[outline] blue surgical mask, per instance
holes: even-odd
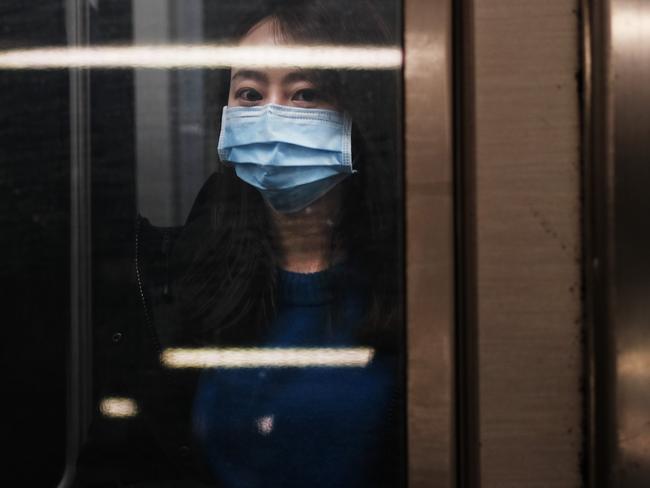
[[[239,178],[258,189],[270,205],[279,212],[288,213],[302,210],[322,196],[353,172],[351,150],[351,121],[348,116],[332,110],[299,108],[271,104],[254,107],[224,107],[218,147],[220,159],[233,165]]]

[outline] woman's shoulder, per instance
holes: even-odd
[[[143,266],[149,266],[159,264],[161,259],[168,265],[173,250],[179,241],[187,239],[188,234],[191,234],[194,228],[199,227],[197,221],[203,222],[203,218],[214,206],[215,195],[219,192],[218,187],[225,176],[220,172],[214,172],[206,180],[197,194],[187,218],[182,225],[166,226],[155,225],[145,216],[137,214],[135,222],[134,244],[136,252],[135,256],[136,264]]]
[[[206,180],[198,192],[185,223],[181,225],[171,226],[161,226],[153,224],[147,217],[138,213],[135,222],[135,244],[137,248],[143,252],[151,253],[162,250],[163,254],[169,247],[173,245],[176,241],[187,228],[210,208],[214,207],[214,200],[220,185],[227,176],[225,172],[214,172]]]
[[[157,255],[166,255],[171,249],[183,230],[183,226],[171,226],[169,227],[153,225],[147,218],[138,214],[135,221],[134,244],[136,254],[135,259],[151,258]]]
[[[144,287],[146,279],[147,288],[154,286],[166,286],[165,281],[169,279],[171,255],[174,247],[183,230],[183,226],[167,227],[153,226],[148,219],[138,215],[135,223],[133,263],[135,267],[135,276],[140,287]]]

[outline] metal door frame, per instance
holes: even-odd
[[[456,454],[454,405],[455,401],[455,339],[454,177],[452,27],[452,1],[404,0],[404,46],[405,54],[404,77],[406,230],[407,367],[408,474],[410,487],[456,487]]]

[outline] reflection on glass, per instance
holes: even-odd
[[[365,367],[372,359],[374,352],[371,348],[301,348],[216,348],[188,349],[177,348],[165,350],[162,355],[162,364],[169,368],[242,368],[265,367]]]
[[[138,414],[138,408],[136,403],[133,399],[118,397],[108,397],[101,400],[99,406],[100,411],[105,417],[118,418],[124,418],[133,417]]]
[[[632,350],[619,354],[617,368],[617,373],[626,380],[631,380],[646,381],[650,376],[650,351],[646,350],[638,349],[636,350]]]
[[[617,51],[622,52],[636,53],[637,55],[642,57],[644,43],[640,39],[640,35],[647,33],[650,26],[650,6],[645,2],[617,2],[616,7],[612,10],[611,21],[612,44]]]
[[[271,416],[266,416],[260,417],[257,421],[258,430],[260,434],[265,435],[269,435],[273,429],[273,422],[274,418],[272,414]]]
[[[226,46],[202,46],[180,45],[178,46],[143,46],[64,48],[48,48],[4,51],[0,51],[0,69],[98,68],[156,68],[160,69],[183,68],[228,68],[235,65],[254,67],[282,67],[299,66],[303,68],[388,69],[402,67],[402,51],[397,48],[373,46],[356,47],[336,46],[266,46],[262,47]]]

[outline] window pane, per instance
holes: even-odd
[[[90,176],[92,351],[85,365],[92,371],[87,409],[91,416],[81,438],[76,477],[78,486],[187,484],[191,486],[402,486],[404,477],[403,215],[401,133],[401,6],[395,2],[292,1],[165,2],[141,1],[91,4],[88,20],[90,49],[78,51],[90,55],[86,104]]]

